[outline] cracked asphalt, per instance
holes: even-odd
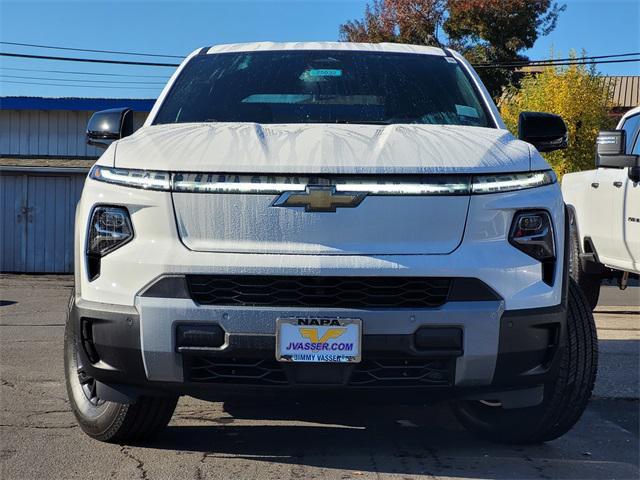
[[[77,427],[66,398],[63,375],[62,346],[66,304],[73,280],[65,276],[0,276],[0,479],[174,479],[353,479],[474,478],[507,479],[519,478],[640,479],[639,407],[640,335],[640,287],[631,287],[623,293],[606,286],[596,313],[602,359],[594,398],[577,426],[561,439],[538,446],[510,447],[479,441],[462,430],[445,405],[386,405],[373,402],[369,405],[331,405],[287,399],[271,400],[236,400],[223,403],[208,403],[183,396],[167,431],[156,441],[146,445],[110,445],[91,440]]]

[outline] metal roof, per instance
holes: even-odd
[[[63,110],[86,111],[95,111],[116,108],[128,107],[135,111],[146,112],[150,111],[156,99],[137,99],[115,98],[78,98],[24,97],[17,97],[0,97],[0,110]]]
[[[65,158],[24,158],[4,157],[0,156],[0,171],[29,170],[49,171],[52,169],[71,169],[76,171],[87,172],[95,162],[97,158],[91,159]]]
[[[611,92],[611,108],[616,109],[628,109],[640,106],[640,76],[600,76],[602,88]],[[500,104],[505,101],[510,100],[517,92],[510,89],[505,89],[498,102]],[[522,69],[522,73],[527,73],[536,75],[542,70],[526,70]]]
[[[602,78],[603,86],[611,91],[613,106],[615,107],[630,108],[635,107],[640,105],[640,76],[603,76]]]

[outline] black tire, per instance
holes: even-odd
[[[579,235],[574,220],[570,224],[570,242],[569,275],[573,278],[583,291],[592,311],[596,308],[599,298],[601,282],[601,275],[585,272],[582,267],[582,263],[579,256],[581,252]]]
[[[164,429],[172,417],[178,398],[174,397],[140,397],[134,404],[128,405],[99,399],[95,394],[95,380],[81,374],[82,370],[77,353],[79,343],[74,327],[68,317],[65,330],[64,347],[64,359],[67,393],[72,410],[80,426],[85,433],[93,438],[106,442],[117,443],[138,442],[152,439]],[[74,292],[69,305],[73,304]],[[79,380],[82,375],[83,383]]]
[[[582,415],[591,396],[597,372],[598,347],[596,330],[592,312],[583,293],[574,281],[570,280],[568,296],[567,333],[566,345],[562,352],[557,378],[545,385],[544,401],[538,406],[518,409],[508,409],[478,401],[460,400],[453,403],[452,407],[458,419],[465,428],[478,436],[502,443],[515,444],[529,444],[549,441],[560,437],[572,428]]]

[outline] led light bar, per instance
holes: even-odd
[[[556,183],[556,177],[552,170],[519,173],[476,175],[434,175],[376,176],[372,175],[356,176],[302,176],[195,173],[175,173],[156,171],[111,168],[95,165],[90,172],[90,178],[99,181],[142,189],[191,193],[233,193],[256,194],[279,194],[290,191],[305,191],[307,186],[333,186],[337,192],[361,192],[371,195],[460,195],[496,193],[527,189]]]
[[[462,195],[469,194],[470,190],[470,186],[469,181],[457,183],[452,183],[412,184],[407,183],[399,184],[352,184],[336,185],[336,191],[355,192],[364,192],[370,195]]]
[[[171,174],[167,172],[130,169],[120,169],[94,165],[89,174],[90,178],[108,183],[143,189],[167,191],[171,190]]]
[[[479,194],[505,192],[532,188],[552,184],[556,182],[556,176],[550,169],[546,171],[541,171],[520,173],[506,174],[479,175],[473,177],[472,186],[472,193]]]
[[[305,191],[306,186],[335,186],[336,191],[363,192],[373,195],[445,195],[468,194],[470,190],[470,176],[408,176],[404,177],[394,176],[383,177],[379,176],[282,176],[186,173],[176,173],[173,179],[173,190],[179,192],[212,193],[241,193],[280,194],[287,191]]]
[[[292,176],[288,177],[280,176],[259,176],[227,174],[183,173],[175,173],[173,177],[173,190],[177,192],[210,193],[240,193],[279,194],[285,191],[305,191],[307,178]]]

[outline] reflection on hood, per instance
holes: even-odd
[[[507,130],[478,127],[432,125],[280,124],[230,123],[208,123],[204,124],[172,124],[144,127],[131,136],[117,142],[115,165],[122,168],[141,168],[158,170],[252,173],[306,173],[310,174],[355,173],[381,174],[388,173],[469,173],[526,171],[530,169],[530,145],[516,139]]]

